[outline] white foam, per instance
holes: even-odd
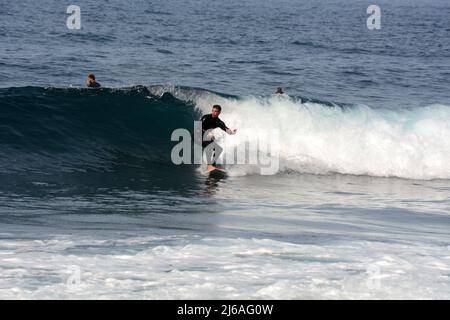
[[[418,179],[450,179],[450,106],[434,105],[412,110],[398,108],[398,110],[375,109],[365,106],[355,106],[350,108],[332,107],[317,103],[305,102],[286,96],[227,98],[221,97],[209,92],[171,90],[178,98],[193,101],[203,113],[209,113],[213,104],[220,104],[224,108],[221,117],[229,127],[238,128],[238,135],[228,136],[219,132],[215,135],[222,136],[225,144],[238,145],[244,137],[239,135],[239,130],[248,129],[255,132],[279,130],[280,136],[280,169],[294,170],[304,173],[315,173],[324,174],[332,172],[345,174],[364,175]],[[255,168],[242,166],[236,169],[235,174],[248,174],[255,173]]]
[[[410,299],[450,299],[450,252],[441,246],[374,242],[331,243],[320,245],[291,243],[266,239],[188,238],[170,238],[170,243],[164,244],[158,243],[161,239],[146,237],[118,240],[113,242],[84,238],[59,237],[50,241],[4,240],[0,249],[0,299],[112,299],[249,299]],[[79,267],[79,281],[68,286],[67,278]],[[89,246],[97,251],[84,251],[80,254],[73,253],[80,247]],[[16,259],[3,259],[8,251],[13,251]],[[126,249],[119,249],[122,244]]]

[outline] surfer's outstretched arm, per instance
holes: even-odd
[[[218,127],[222,129],[224,131],[231,135],[234,135],[236,133],[237,129],[231,129],[227,127],[223,121],[218,118],[217,119],[217,123]]]

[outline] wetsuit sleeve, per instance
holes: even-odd
[[[217,123],[219,128],[220,128],[224,131],[226,132],[228,128],[223,121],[219,120],[218,119],[218,123]]]

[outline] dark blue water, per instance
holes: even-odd
[[[366,9],[372,3],[368,1],[183,1],[77,1],[82,15],[81,30],[69,30],[66,26],[66,4],[45,0],[36,4],[30,1],[3,2],[1,7],[0,32],[1,41],[0,62],[0,86],[4,87],[29,85],[48,86],[83,86],[87,73],[94,72],[103,85],[114,87],[168,83],[208,89],[231,94],[270,94],[278,86],[283,86],[291,94],[349,103],[363,103],[373,106],[387,105],[397,107],[410,105],[422,106],[434,103],[448,104],[450,100],[448,85],[450,77],[450,9],[448,1],[377,1],[381,8],[381,30],[368,30]]]
[[[136,298],[140,299],[205,298],[345,299],[364,298],[450,298],[450,90],[450,3],[446,1],[376,1],[381,8],[381,30],[367,30],[367,1],[203,1],[76,1],[81,8],[81,31],[66,28],[66,3],[46,0],[40,1],[0,1],[0,298]],[[258,137],[259,132],[277,130],[280,136],[279,172],[265,177],[247,165],[229,166],[226,179],[210,178],[196,165],[175,166],[171,161],[171,132],[180,127],[193,132],[193,122],[218,102],[223,106],[222,120],[239,131],[236,136],[217,135],[220,144],[246,144],[244,129]],[[94,73],[104,88],[97,90],[83,88],[88,73]],[[289,95],[272,95],[280,85]]]

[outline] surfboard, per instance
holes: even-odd
[[[222,178],[226,176],[226,171],[221,167],[210,165],[208,165],[208,170],[207,168],[210,177],[218,178]]]

